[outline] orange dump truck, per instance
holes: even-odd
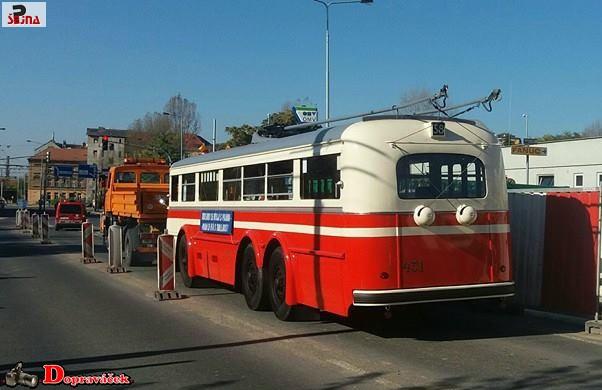
[[[145,254],[155,254],[157,238],[164,230],[166,225],[167,211],[166,203],[169,190],[169,167],[163,160],[149,159],[132,159],[126,158],[124,164],[110,168],[106,182],[106,191],[104,201],[104,210],[100,220],[100,228],[106,245],[109,225],[116,224],[122,226],[122,241],[124,253],[124,261],[126,265],[134,264],[141,261]]]

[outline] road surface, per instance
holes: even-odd
[[[247,309],[242,296],[223,286],[209,285],[195,289],[180,289],[188,297],[179,301],[157,302],[152,299],[156,284],[156,269],[152,266],[133,267],[126,275],[106,273],[106,253],[100,250],[100,240],[97,236],[97,257],[102,263],[83,265],[80,261],[80,231],[50,232],[52,244],[42,245],[14,228],[14,210],[6,209],[0,215],[0,369],[1,375],[22,360],[26,372],[42,375],[42,364],[62,363],[68,375],[99,375],[105,372],[124,373],[131,377],[136,388],[176,389],[212,389],[217,388],[252,389],[341,389],[345,388],[372,389],[499,389],[600,388],[602,384],[602,339],[584,335],[581,325],[530,316],[512,316],[462,303],[415,307],[387,321],[376,315],[352,322],[324,314],[320,320],[286,323],[278,321],[271,312],[254,312]]]

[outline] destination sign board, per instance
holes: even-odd
[[[200,230],[206,233],[232,234],[233,228],[233,211],[215,210],[203,210],[201,213]]]
[[[524,145],[512,145],[511,148],[511,154],[516,155],[524,155],[543,156],[547,156],[547,147],[539,147]]]

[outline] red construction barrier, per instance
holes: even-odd
[[[155,293],[155,298],[160,301],[174,299],[180,299],[181,295],[175,289],[175,275],[174,252],[174,248],[173,244],[174,240],[174,235],[164,234],[158,237],[157,246],[157,273],[158,289]]]
[[[82,257],[81,259],[84,264],[97,262],[94,255],[94,227],[91,222],[85,221],[87,222],[82,223],[82,230],[81,228],[82,236]]]

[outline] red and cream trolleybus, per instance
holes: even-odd
[[[272,308],[278,318],[288,319],[296,305],[303,305],[345,316],[353,306],[384,306],[513,296],[514,291],[509,254],[509,228],[506,186],[500,145],[492,132],[477,121],[423,116],[372,116],[352,124],[332,127],[189,158],[175,163],[170,170],[170,201],[167,224],[169,233],[176,237],[176,257],[184,284],[191,287],[197,278],[213,279],[240,288],[250,309]]]

